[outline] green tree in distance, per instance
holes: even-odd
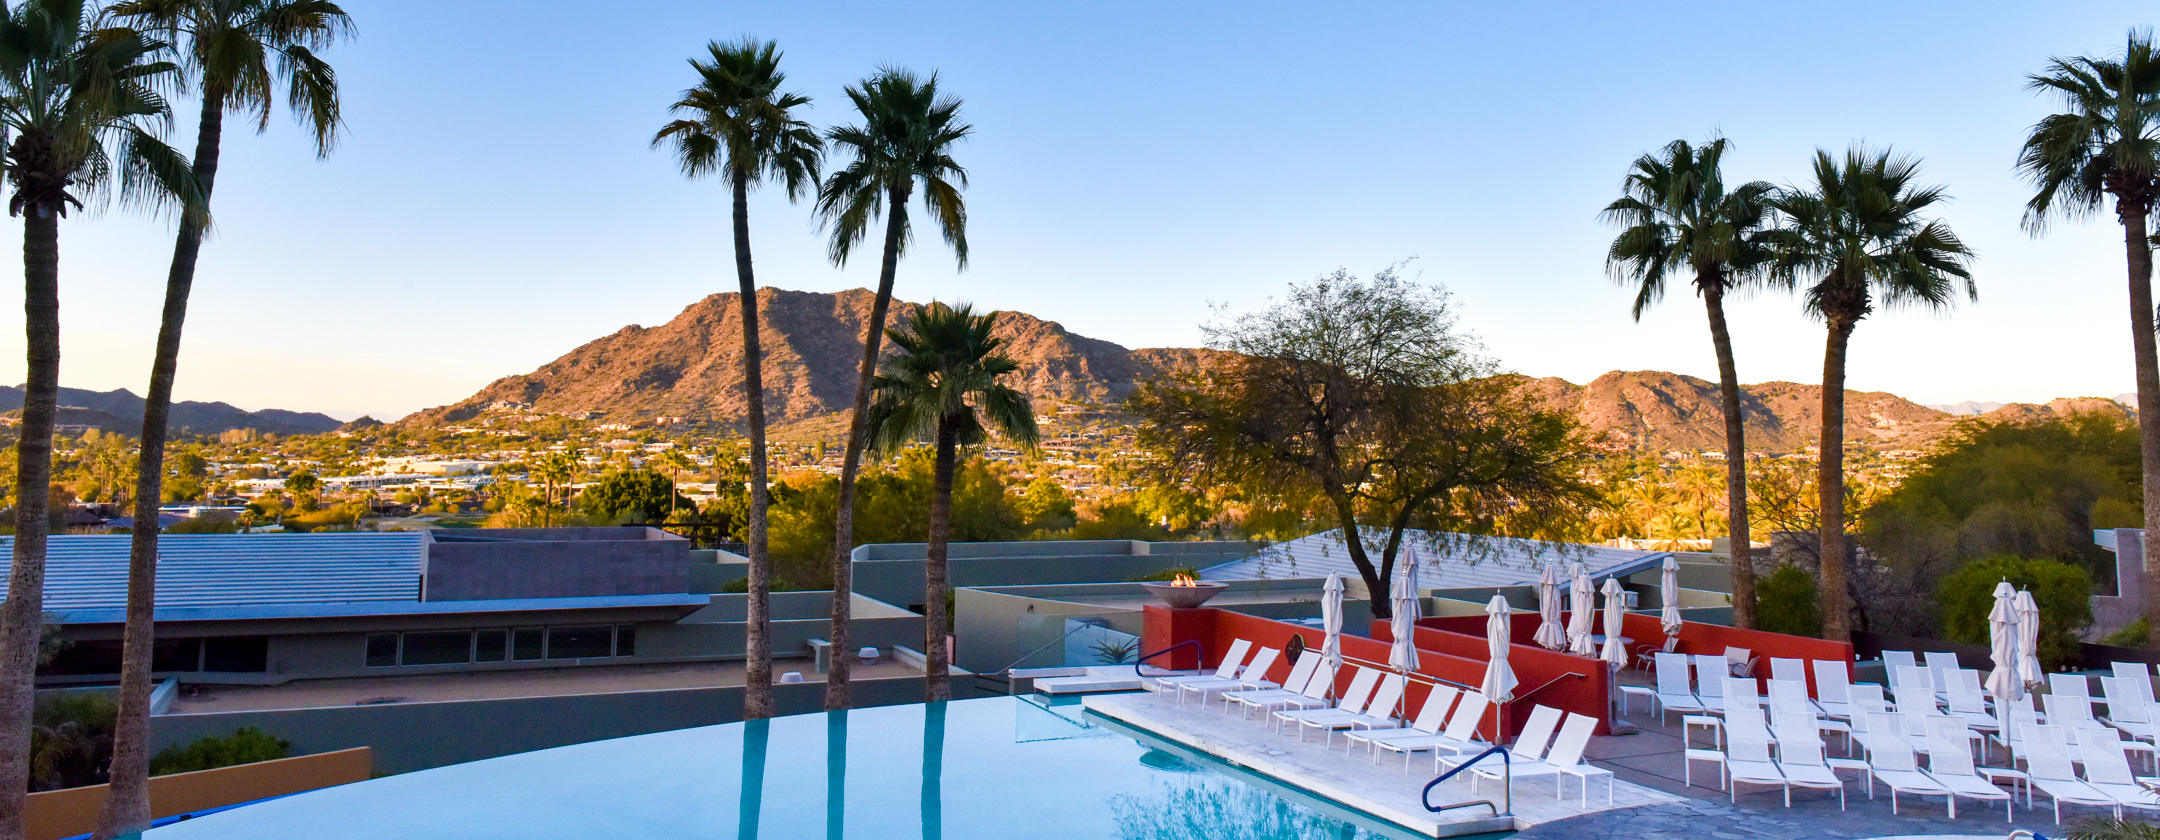
[[[1776,272],[1782,281],[1800,283],[1806,311],[1826,324],[1818,487],[1820,494],[1820,575],[1825,639],[1850,641],[1853,599],[1848,580],[1848,546],[1845,517],[1844,436],[1845,371],[1851,333],[1878,305],[1947,309],[1961,292],[1970,300],[1978,297],[1967,265],[1973,254],[1946,225],[1922,215],[1948,198],[1941,187],[1918,185],[1919,160],[1887,151],[1872,152],[1856,144],[1840,159],[1819,149],[1812,166],[1813,182],[1783,193],[1772,202],[1787,223],[1772,234]]]
[[[991,426],[1021,446],[1032,449],[1040,437],[1029,399],[1000,380],[1019,371],[1019,364],[999,350],[1005,341],[992,335],[997,313],[975,315],[970,305],[949,306],[935,303],[914,308],[905,326],[887,330],[897,351],[874,381],[867,433],[876,449],[890,452],[927,437],[934,442],[934,468],[925,562],[925,703],[950,700],[945,637],[951,628],[946,599],[950,589],[947,571],[955,465],[961,448],[985,443]]]
[[[170,107],[158,93],[179,67],[153,58],[167,46],[130,28],[90,28],[82,0],[27,0],[8,9],[0,20],[0,123],[4,123],[11,214],[24,218],[26,386],[17,446],[15,533],[9,591],[0,619],[0,788],[0,837],[22,837],[28,774],[34,664],[41,621],[51,469],[51,437],[57,400],[59,355],[58,283],[59,223],[69,210],[114,193],[125,203],[153,208],[180,207],[182,217],[204,221],[203,196],[186,157],[158,138],[171,119]]]
[[[166,38],[180,49],[183,71],[194,80],[201,107],[192,171],[206,205],[211,200],[219,163],[224,114],[230,108],[253,116],[257,132],[266,130],[279,82],[284,82],[286,104],[313,136],[317,157],[328,155],[341,120],[335,72],[314,53],[351,31],[351,21],[342,9],[328,0],[122,0],[105,10],[113,18]],[[130,561],[130,608],[126,631],[111,793],[102,808],[95,840],[143,830],[151,820],[148,790],[148,701],[158,525],[171,399],[184,322],[206,223],[204,218],[183,219],[177,234],[145,403]]]
[[[773,713],[769,607],[772,569],[768,545],[769,473],[761,368],[760,328],[748,220],[748,189],[770,177],[779,181],[791,202],[817,186],[824,144],[813,128],[793,114],[810,103],[809,97],[781,91],[785,79],[776,43],[746,38],[733,44],[708,43],[709,61],[689,60],[700,82],[683,93],[671,110],[684,117],[665,125],[652,141],[657,145],[672,140],[685,175],[696,177],[718,171],[726,176],[732,197],[733,238],[744,342],[743,387],[747,410],[750,469],[745,543],[748,554],[748,580],[746,720],[770,717]]]
[[[919,186],[923,203],[963,270],[967,263],[966,214],[960,191],[966,184],[966,172],[950,154],[956,145],[972,133],[972,127],[959,119],[960,99],[940,93],[936,74],[924,79],[905,69],[886,67],[845,91],[861,123],[830,129],[827,141],[852,159],[822,184],[817,209],[832,233],[828,253],[834,264],[843,266],[878,216],[884,216],[885,228],[879,283],[868,318],[836,504],[832,566],[833,595],[830,640],[836,650],[848,650],[856,483],[867,438],[867,414],[898,262],[912,236],[907,204]],[[841,656],[829,668],[825,704],[829,711],[851,707],[849,663]]]
[[[1725,295],[1760,281],[1768,257],[1763,235],[1770,217],[1768,203],[1776,188],[1765,182],[1749,182],[1727,190],[1720,165],[1729,142],[1720,137],[1698,148],[1681,139],[1671,142],[1661,152],[1636,159],[1625,181],[1623,196],[1604,208],[1602,218],[1625,228],[1608,249],[1607,268],[1615,277],[1638,287],[1631,315],[1637,320],[1663,296],[1667,280],[1686,271],[1706,308],[1717,363],[1726,441],[1726,486],[1734,626],[1753,628],[1754,578],[1750,556],[1751,538],[1747,517],[1745,425],[1734,356],[1724,308]]]
[[[2160,60],[2149,31],[2132,30],[2119,57],[2051,58],[2046,71],[2029,77],[2028,89],[2056,98],[2063,110],[2042,119],[2030,130],[2016,167],[2036,187],[2022,220],[2026,230],[2037,237],[2054,217],[2081,219],[2099,210],[2107,197],[2114,197],[2117,220],[2123,228],[2142,457],[2144,522],[2160,522],[2160,348],[2156,348],[2149,217],[2160,194]],[[2160,578],[2160,540],[2147,540],[2142,561],[2148,575]],[[2144,608],[2148,623],[2160,623],[2160,599],[2147,599]]]

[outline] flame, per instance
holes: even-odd
[[[1170,585],[1176,587],[1196,587],[1198,583],[1191,577],[1184,574],[1176,574]]]

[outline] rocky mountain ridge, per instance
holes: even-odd
[[[741,325],[738,295],[720,292],[692,304],[667,323],[656,327],[630,326],[585,344],[530,373],[504,377],[458,403],[415,413],[396,422],[408,425],[459,424],[489,415],[567,415],[614,422],[739,422],[745,411],[739,388]],[[862,333],[873,295],[863,288],[830,294],[766,288],[758,292],[768,413],[775,424],[814,424],[845,410],[852,396]],[[1717,384],[1692,376],[1656,371],[1613,371],[1581,385],[1556,378],[1524,378],[1521,385],[1551,408],[1573,412],[1607,448],[1653,451],[1716,451],[1724,447]],[[996,329],[1024,370],[1020,387],[1038,400],[1112,406],[1150,376],[1197,367],[1212,351],[1187,348],[1131,348],[1073,333],[1058,323],[1018,312],[1004,312]],[[1819,435],[1821,386],[1770,381],[1742,387],[1750,451],[1793,452],[1813,446]],[[1887,393],[1849,391],[1845,434],[1859,445],[1889,450],[1922,448],[1951,429],[1961,417]],[[2128,412],[2112,400],[2091,398],[1997,407],[1989,419],[2026,419],[2091,411]],[[908,306],[895,300],[892,312],[897,323]]]
[[[215,434],[231,430],[248,428],[284,435],[321,433],[337,429],[342,422],[321,413],[267,409],[252,412],[221,402],[174,401],[168,423],[176,434],[183,430],[196,434]],[[61,425],[82,425],[139,437],[145,400],[125,389],[103,392],[63,387],[59,389],[56,422]],[[0,412],[20,412],[25,394],[20,387],[0,386]]]

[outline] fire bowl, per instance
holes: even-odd
[[[1176,585],[1165,582],[1145,582],[1141,585],[1171,607],[1177,609],[1189,609],[1198,607],[1213,598],[1227,588],[1226,584],[1208,581],[1197,581],[1190,585]]]

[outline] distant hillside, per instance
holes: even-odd
[[[738,422],[745,414],[739,383],[741,332],[738,295],[723,292],[696,302],[661,327],[630,326],[580,346],[534,372],[501,378],[464,401],[408,415],[399,424],[428,425],[466,422],[487,413],[572,415],[625,423],[671,416],[690,421]],[[850,402],[871,293],[860,289],[830,294],[768,289],[759,291],[768,411],[778,434],[828,438],[840,435],[837,416]],[[1706,451],[1723,449],[1723,429],[1716,384],[1686,375],[1652,371],[1612,371],[1582,386],[1555,378],[1523,378],[1521,385],[1550,407],[1572,412],[1607,445],[1652,451]],[[1163,372],[1193,369],[1214,351],[1184,348],[1133,349],[1071,333],[1060,324],[1020,312],[1005,312],[997,329],[1024,372],[1023,389],[1039,400],[1108,405],[1123,399],[1140,382]],[[1792,453],[1814,445],[1819,434],[1821,386],[1781,382],[1745,386],[1743,400],[1751,451]],[[1848,392],[1846,435],[1862,445],[1885,449],[1921,449],[1949,430],[1960,417],[1885,392]],[[1996,407],[1990,418],[2025,419],[2089,411],[2126,411],[2104,398]]]
[[[215,434],[234,429],[248,428],[284,435],[328,432],[340,427],[340,421],[320,413],[304,413],[272,409],[252,413],[222,402],[178,401],[172,407],[169,424],[175,432],[184,429],[197,434]],[[59,391],[60,412],[56,422],[63,425],[83,425],[139,437],[145,400],[124,389],[102,392],[62,387]],[[21,387],[0,386],[0,412],[20,413],[24,398]]]
[[[585,344],[531,373],[501,378],[464,401],[403,417],[400,424],[462,423],[493,407],[551,414],[589,415],[614,421],[633,421],[665,416],[698,421],[736,422],[745,414],[740,388],[741,324],[738,294],[721,292],[696,302],[664,325],[648,328],[633,325]],[[830,294],[768,289],[758,291],[768,415],[777,423],[805,420],[845,410],[852,398],[863,330],[874,295],[861,289]],[[1186,349],[1130,350],[1116,344],[1073,334],[1060,324],[1009,311],[1000,317],[996,333],[1008,341],[1004,351],[1021,362],[1025,380],[1018,385],[1036,399],[1103,404],[1124,398],[1138,381],[1163,370],[1191,366],[1205,351]],[[907,305],[895,300],[893,321],[897,324]]]

